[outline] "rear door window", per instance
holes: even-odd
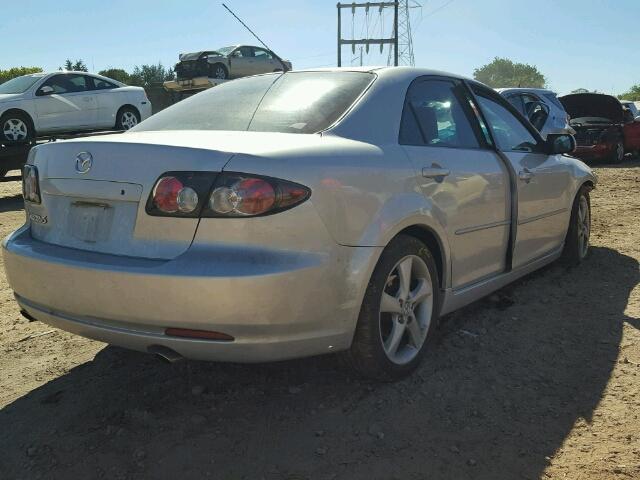
[[[112,83],[102,79],[94,77],[89,77],[93,84],[93,89],[96,90],[108,90],[116,88],[118,88],[118,86]]]
[[[407,92],[400,129],[399,144],[449,147],[458,148],[480,148],[477,134],[471,124],[472,113],[470,110],[469,97],[462,83],[441,79],[419,79],[412,84]]]

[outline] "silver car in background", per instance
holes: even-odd
[[[419,364],[441,315],[451,312],[561,257],[575,265],[587,256],[590,226],[589,193],[597,179],[584,163],[563,154],[576,147],[572,136],[549,134],[546,141],[495,91],[477,82],[441,72],[403,67],[374,69],[336,69],[269,74],[229,82],[192,97],[161,112],[126,134],[53,143],[34,148],[23,173],[27,223],[3,241],[5,269],[17,300],[26,315],[77,334],[164,357],[241,362],[260,362],[339,352],[362,374],[385,381],[403,376]]]
[[[574,129],[569,125],[570,118],[558,98],[556,93],[550,90],[533,88],[501,88],[496,90],[502,95],[524,116],[528,119],[544,138],[550,133],[566,133],[575,134]]]
[[[223,47],[213,51],[204,51],[179,54],[179,61],[175,66],[175,70],[178,80],[190,79],[202,76],[221,80],[238,78],[277,71],[289,71],[293,68],[290,61],[282,59],[272,51],[261,47],[246,45],[234,45],[236,46]]]

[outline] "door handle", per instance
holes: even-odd
[[[519,179],[524,182],[528,183],[532,180],[531,179],[536,175],[526,167],[518,173]]]
[[[435,163],[430,167],[422,167],[422,176],[426,178],[432,178],[442,182],[442,179],[450,174],[450,170],[441,167]]]

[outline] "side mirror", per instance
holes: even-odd
[[[634,121],[636,122],[640,122],[640,115],[638,116],[636,116]]]
[[[54,89],[50,86],[43,86],[37,91],[36,95],[41,96],[50,95],[54,93]]]
[[[547,137],[546,141],[548,153],[553,155],[558,154],[563,154],[570,153],[574,151],[576,147],[576,143],[575,139],[572,135],[568,134],[553,134],[549,133]]]

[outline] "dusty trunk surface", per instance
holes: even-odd
[[[592,195],[593,218],[592,251],[583,266],[569,270],[557,264],[536,273],[491,297],[445,318],[438,337],[419,372],[397,384],[374,385],[349,376],[329,357],[267,365],[228,365],[190,362],[168,366],[148,356],[77,337],[39,323],[27,323],[20,315],[0,268],[0,479],[29,478],[138,478],[298,479],[583,479],[640,478],[640,167],[636,161],[617,168],[599,167],[600,186]],[[0,235],[5,236],[24,221],[18,182],[0,184]]]

